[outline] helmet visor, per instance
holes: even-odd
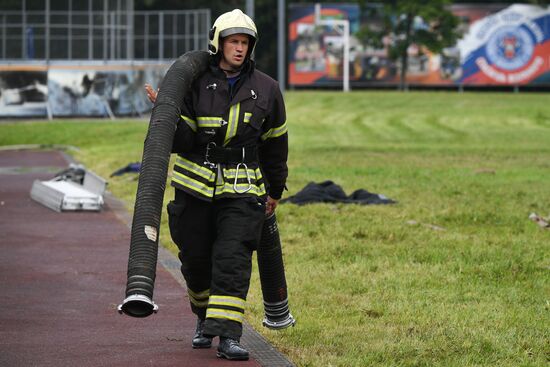
[[[256,32],[248,28],[242,27],[233,27],[222,30],[220,33],[220,37],[223,38],[235,34],[246,34],[253,37],[255,40],[257,37]]]

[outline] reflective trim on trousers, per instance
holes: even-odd
[[[227,319],[242,323],[244,318],[244,313],[241,312],[222,309],[213,309],[209,307],[206,312],[206,318],[212,318]]]
[[[210,297],[210,301],[209,305],[223,305],[240,308],[244,310],[245,305],[246,301],[243,299],[237,297],[229,296],[221,296],[213,295]]]
[[[208,306],[210,289],[207,289],[201,292],[197,293],[193,292],[192,290],[188,288],[188,293],[190,301],[192,304],[198,307],[206,308]]]

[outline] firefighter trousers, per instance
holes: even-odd
[[[258,197],[224,198],[208,202],[176,189],[175,199],[168,204],[169,226],[172,239],[178,247],[182,273],[186,281],[191,308],[198,317],[206,320],[203,333],[208,336],[221,336],[236,339],[241,338],[246,298],[250,281],[252,252],[256,249],[260,239],[263,222],[265,218],[265,199]]]

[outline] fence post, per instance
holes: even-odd
[[[164,58],[164,12],[160,12],[159,15],[159,23],[158,27],[159,39],[158,38],[159,47],[158,54],[159,52],[158,59],[161,60]]]

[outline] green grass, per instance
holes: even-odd
[[[292,314],[297,318],[296,328],[276,332],[262,328],[261,293],[256,269],[249,294],[248,321],[299,366],[548,366],[550,358],[550,234],[527,219],[530,212],[550,215],[550,105],[546,94],[395,92],[289,92],[286,96],[290,137],[288,196],[294,194],[310,181],[332,180],[341,185],[348,194],[360,187],[398,200],[397,205],[369,206],[320,204],[305,206],[282,204],[278,210]],[[61,121],[0,124],[0,145],[23,144],[71,144],[81,149],[70,154],[104,177],[127,163],[140,160],[147,123],[132,121],[103,122]],[[126,176],[110,179],[110,190],[132,206],[137,182]],[[160,241],[172,250],[164,215]]]

